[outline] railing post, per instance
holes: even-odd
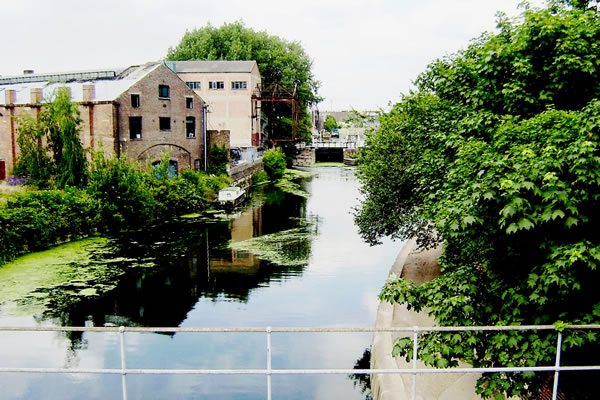
[[[267,339],[267,399],[270,400],[272,399],[272,362],[271,358],[272,348],[271,337],[272,329],[269,325],[266,329]]]
[[[419,329],[416,325],[412,328],[414,329],[413,348],[413,376],[412,395],[412,399],[415,400],[417,399],[417,365],[418,343],[418,333]]]
[[[122,373],[122,396],[123,400],[127,400],[127,395],[126,372],[125,350],[124,339],[124,326],[119,326],[120,348],[121,365]]]
[[[558,392],[559,372],[558,368],[560,367],[561,354],[562,344],[562,333],[560,332],[558,333],[557,346],[556,359],[555,366],[557,369],[555,370],[554,379],[552,399],[557,400]]]

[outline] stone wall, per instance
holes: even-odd
[[[229,169],[229,174],[231,177],[231,186],[238,186],[247,189],[251,186],[251,181],[252,177],[256,172],[260,170],[264,170],[263,158],[259,158],[253,162],[247,162],[241,163]]]
[[[309,166],[313,165],[316,161],[315,150],[312,148],[307,148],[299,150],[299,153],[294,160],[293,165],[296,166]]]

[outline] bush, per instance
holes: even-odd
[[[264,169],[270,180],[277,180],[282,178],[285,172],[286,166],[286,158],[284,153],[279,147],[274,150],[267,150],[264,154],[263,161],[264,165]]]
[[[153,220],[156,205],[150,187],[150,175],[141,171],[132,164],[127,161],[126,157],[106,159],[101,151],[96,155],[92,165],[87,190],[89,194],[98,200],[102,227],[110,231],[119,231],[126,228],[135,228],[144,226]]]
[[[268,177],[265,171],[263,170],[258,170],[252,177],[252,185],[259,185],[267,181],[268,179]]]
[[[73,236],[84,236],[92,232],[99,221],[98,202],[83,191],[71,188],[67,190],[30,191],[16,196],[0,207],[0,265],[13,259],[24,251],[41,250]]]
[[[209,163],[207,171],[209,174],[216,175],[222,175],[227,174],[227,166],[229,161],[228,150],[225,146],[221,146],[213,145],[210,151],[209,156]]]
[[[155,218],[168,218],[192,212],[199,212],[206,209],[210,200],[213,198],[218,191],[229,184],[229,177],[221,175],[219,176],[208,176],[203,172],[197,172],[189,170],[185,170],[179,175],[171,179],[165,180],[155,180],[152,189],[152,193],[157,206]]]

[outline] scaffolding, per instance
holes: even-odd
[[[301,112],[297,87],[291,88],[284,87],[278,84],[270,86],[257,85],[252,97],[254,113],[253,118],[260,118],[262,103],[284,103],[291,104],[291,137],[286,137],[280,132],[276,132],[274,124],[270,124],[271,131],[267,137],[260,140],[261,144],[267,144],[267,147],[276,146],[278,142],[295,142],[298,137],[299,122],[300,112]]]

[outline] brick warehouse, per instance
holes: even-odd
[[[149,63],[144,65],[130,67],[123,70],[102,70],[53,74],[29,74],[11,77],[0,77],[0,179],[5,179],[13,167],[19,152],[16,140],[18,133],[18,117],[28,114],[35,117],[45,102],[50,100],[58,87],[64,86],[69,89],[72,101],[78,104],[82,121],[80,138],[83,146],[93,150],[102,148],[107,155],[126,154],[129,160],[154,163],[158,162],[162,152],[169,151],[171,164],[175,171],[183,169],[204,169],[206,143],[205,102],[174,73],[162,63]]]

